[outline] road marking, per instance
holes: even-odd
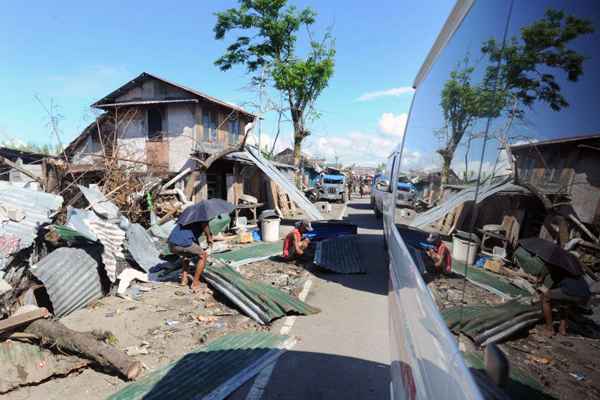
[[[248,400],[261,400],[266,388],[270,380],[278,359],[276,359],[268,366],[261,371],[256,378],[245,399]],[[291,330],[296,320],[297,316],[289,316],[284,319],[284,323],[279,333],[282,335],[287,335]],[[312,280],[308,279],[304,284],[299,296],[300,301],[305,301],[312,285]],[[283,348],[289,350],[294,347],[297,341],[291,337],[289,340],[284,343]]]

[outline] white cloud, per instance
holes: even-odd
[[[401,87],[388,89],[384,90],[369,92],[363,94],[356,99],[358,101],[369,101],[377,99],[383,97],[396,97],[400,96],[404,94],[411,94],[415,91],[412,87],[406,86],[408,87]]]
[[[378,123],[378,127],[381,132],[385,134],[390,135],[396,136],[401,138],[403,136],[408,117],[407,113],[404,113],[396,115],[392,113],[383,113],[380,118]]]
[[[280,135],[275,145],[274,155],[281,151],[290,146],[290,140],[286,140],[292,136],[280,134]],[[270,152],[273,147],[273,141],[274,139],[272,135],[264,133],[262,133],[260,143],[261,141],[261,148],[265,151]],[[247,144],[251,145],[258,146],[258,138],[257,134],[251,133],[247,139]]]
[[[344,165],[350,165],[354,164],[364,166],[375,166],[380,163],[385,161],[389,155],[397,145],[398,141],[386,137],[379,133],[367,133],[359,131],[354,131],[345,135],[329,136],[312,136],[308,138],[304,144],[303,149],[306,153],[316,158],[324,158],[331,162],[338,161]]]

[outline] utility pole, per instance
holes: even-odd
[[[265,67],[263,67],[261,74],[261,78],[259,86],[259,106],[258,129],[258,142],[259,152],[262,151],[262,122],[264,110],[263,103],[263,95],[265,79]]]

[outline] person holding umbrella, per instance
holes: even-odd
[[[567,336],[567,321],[569,317],[577,312],[578,308],[586,305],[591,297],[591,293],[588,285],[584,278],[584,271],[576,257],[553,242],[539,238],[528,238],[519,241],[519,245],[514,254],[515,263],[527,274],[533,277],[537,284],[537,288],[541,302],[545,325],[545,329],[541,330],[542,335],[550,336],[554,335],[553,317],[552,310],[555,306],[558,310],[560,319],[558,332],[563,336]]]
[[[209,221],[221,214],[229,214],[236,208],[232,204],[220,199],[209,199],[187,207],[178,218],[177,223],[175,227],[169,236],[168,240],[169,248],[172,253],[180,256],[182,265],[181,285],[187,286],[188,282],[188,270],[190,258],[196,256],[198,257],[191,287],[193,292],[199,291],[200,287],[200,278],[205,268],[208,254],[200,244],[199,240],[203,233],[206,237],[207,246],[212,246],[213,240],[209,225]]]

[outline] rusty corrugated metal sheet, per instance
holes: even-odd
[[[43,225],[51,222],[51,216],[62,206],[63,197],[30,189],[21,188],[4,181],[0,181],[0,204],[8,207],[22,210],[25,216],[23,220],[17,222],[13,221],[7,221],[0,223],[0,237],[4,235],[18,237],[20,241],[17,251],[31,246],[37,236],[39,227]]]
[[[76,248],[60,247],[32,266],[30,270],[44,285],[51,301],[55,316],[61,317],[86,306],[91,302],[102,297],[103,295],[98,268],[98,264],[95,259],[84,250]]]
[[[264,368],[275,361],[283,353],[288,337],[264,332],[246,332],[226,335],[197,350],[185,355],[177,361],[149,373],[135,382],[130,384],[111,396],[106,400],[139,400],[166,399],[189,400],[195,399],[214,400],[221,400],[226,398],[235,390],[257,374]]]

